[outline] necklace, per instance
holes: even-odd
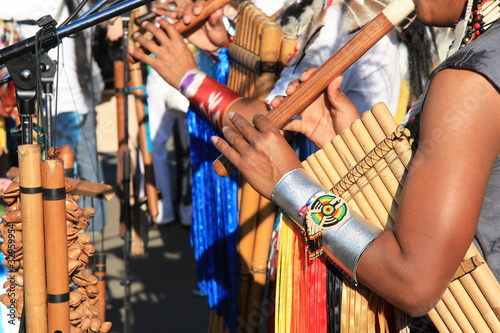
[[[448,52],[447,56],[449,56],[459,49],[480,36],[495,22],[500,19],[500,0],[477,0],[476,9],[472,10],[473,0],[469,0],[467,6],[465,15],[457,24],[453,32],[453,42]]]

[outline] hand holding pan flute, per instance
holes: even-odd
[[[360,113],[355,105],[340,88],[343,79],[343,75],[335,78],[325,91],[300,113],[299,117],[296,117],[283,127],[284,130],[301,133],[308,137],[318,148],[321,148],[343,129],[349,126],[352,122],[360,117]],[[286,91],[287,96],[292,95],[301,83],[307,80],[315,70],[312,68],[305,71],[300,78],[290,82]],[[274,108],[278,107],[284,97],[279,96],[273,99],[270,104]]]

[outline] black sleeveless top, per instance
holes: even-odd
[[[480,74],[490,81],[500,94],[500,22],[496,22],[493,26],[488,29],[480,38],[458,50],[446,59],[435,69],[431,75],[431,79],[441,70],[446,68],[463,69],[471,70]],[[498,280],[500,280],[500,156],[496,161],[491,174],[483,204],[474,242],[478,247],[490,267]],[[428,92],[429,80],[425,89],[424,95]]]

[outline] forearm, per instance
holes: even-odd
[[[178,88],[181,93],[189,99],[193,106],[206,116],[214,125],[220,129],[224,126],[233,126],[227,117],[228,112],[231,111],[243,115],[247,120],[251,121],[254,116],[259,113],[267,114],[267,110],[263,102],[253,99],[246,98],[208,76],[204,73],[194,69],[187,72],[180,81]]]
[[[305,236],[308,248],[312,257],[324,253],[330,257],[337,266],[357,284],[356,271],[360,259],[367,246],[373,241],[382,230],[367,221],[361,216],[348,208],[344,200],[312,180],[303,169],[295,169],[284,175],[276,185],[272,195],[272,201],[284,210],[289,217],[294,220]]]
[[[274,189],[272,199],[296,224],[304,236],[307,248],[311,257],[323,254],[329,257],[339,269],[357,283],[362,283],[390,302],[412,315],[424,315],[439,299],[449,282],[448,279],[435,279],[431,272],[436,272],[434,267],[426,267],[427,262],[421,262],[423,250],[415,251],[402,249],[410,247],[400,241],[392,231],[385,231],[371,223],[355,212],[349,209],[343,200],[309,178],[303,169],[296,169],[283,176]]]

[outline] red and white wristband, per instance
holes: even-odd
[[[209,76],[198,69],[190,69],[183,77],[180,82],[178,89],[186,98],[216,126],[220,129],[223,127],[224,116],[229,107],[237,100],[244,97]]]

